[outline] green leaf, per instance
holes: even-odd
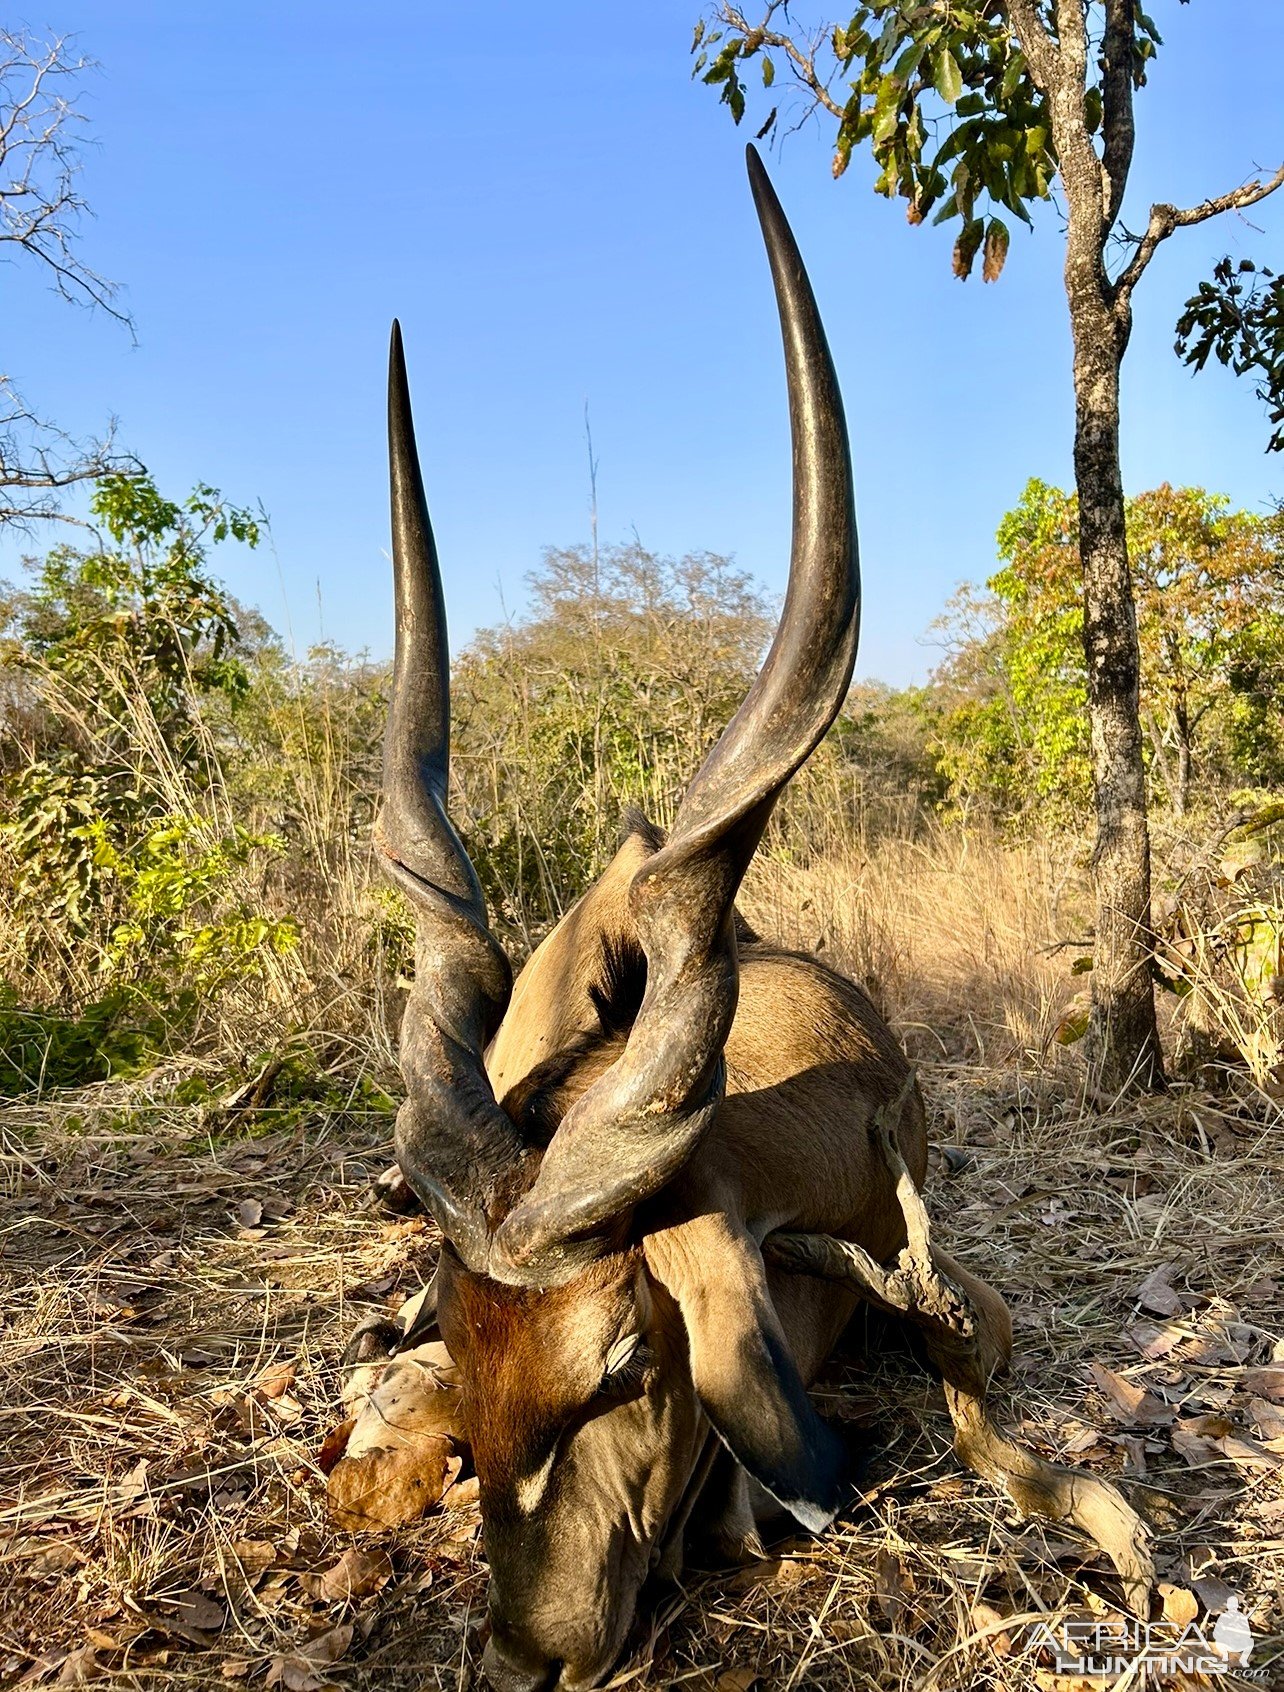
[[[1058,1044],[1065,1046],[1077,1043],[1087,1034],[1091,1015],[1087,1008],[1072,1007],[1066,1013],[1055,1032],[1054,1037]]]
[[[935,87],[941,98],[952,107],[960,97],[963,87],[962,76],[956,59],[950,50],[946,49],[935,62]]]
[[[771,87],[775,79],[775,65],[769,56],[764,55],[762,63],[762,78],[764,87]]]
[[[1013,51],[1010,56],[1006,65],[1000,88],[1000,103],[1006,105],[1012,100],[1026,67],[1024,56],[1020,51]]]

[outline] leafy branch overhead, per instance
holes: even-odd
[[[906,201],[909,222],[955,223],[954,273],[966,280],[980,253],[985,280],[997,280],[1006,259],[1010,236],[1004,213],[1030,226],[1032,205],[1049,199],[1061,166],[1051,109],[1053,93],[1068,70],[1056,27],[1058,7],[1033,0],[973,0],[969,3],[919,3],[915,0],[862,0],[846,24],[825,24],[805,33],[781,0],[770,0],[756,24],[737,5],[721,4],[695,26],[693,74],[715,87],[738,125],[747,111],[746,69],[752,62],[767,89],[776,89],[778,67],[784,67],[804,101],[799,123],[821,110],[836,121],[833,174],[843,176],[857,147],[867,144],[878,170],[875,192]],[[1096,145],[1107,186],[1104,234],[1115,229],[1132,154],[1131,93],[1143,86],[1162,38],[1145,10],[1117,2],[1087,9],[1097,21],[1082,85],[1076,88],[1085,136]],[[1135,251],[1117,285],[1127,295],[1159,242],[1177,227],[1257,200],[1279,182],[1251,184],[1185,212],[1158,206],[1144,235],[1123,237]],[[757,133],[762,138],[779,128],[783,109],[775,103]]]
[[[768,5],[763,24],[754,28],[734,6],[718,9],[723,28],[696,27],[697,74],[720,90],[738,123],[746,106],[740,72],[751,60],[759,61],[765,87],[775,84],[775,52],[782,52],[811,102],[838,120],[832,172],[843,175],[857,146],[868,142],[879,171],[876,192],[906,200],[911,223],[959,221],[953,268],[961,278],[969,275],[979,250],[986,280],[998,278],[1010,239],[999,210],[1029,223],[1028,202],[1047,198],[1056,170],[1045,91],[1038,87],[1001,8],[983,4],[955,6],[905,5],[902,0],[871,0],[857,7],[849,21],[802,45],[770,27],[778,6]],[[1136,69],[1139,79],[1157,38],[1148,32],[1139,40]],[[759,133],[771,133],[781,120],[776,106]]]
[[[1225,256],[1215,267],[1212,280],[1202,282],[1177,323],[1176,354],[1197,371],[1203,369],[1210,355],[1239,375],[1254,375],[1256,396],[1267,406],[1272,430],[1266,450],[1284,452],[1284,278],[1246,259],[1236,262]]]

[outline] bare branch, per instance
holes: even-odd
[[[81,164],[74,126],[86,121],[76,107],[76,96],[61,90],[93,67],[90,60],[73,52],[65,36],[41,41],[24,32],[0,29],[0,244],[12,246],[49,271],[55,291],[71,302],[100,308],[132,330],[132,319],[118,301],[118,285],[99,275],[81,259],[75,247],[79,217],[88,209],[76,186]]]
[[[64,36],[43,40],[22,31],[0,29],[0,254],[31,259],[62,298],[91,309],[97,307],[132,331],[132,320],[118,301],[118,288],[83,262],[76,247],[79,220],[88,208],[77,187],[80,165],[76,126],[85,121],[76,107],[76,84],[92,63],[72,50]],[[113,473],[134,474],[143,468],[136,459],[115,451],[113,422],[101,441],[79,441],[35,413],[20,396],[9,376],[0,371],[0,524],[24,529],[63,515],[58,496],[63,489]]]
[[[0,374],[0,527],[26,531],[38,523],[54,520],[78,522],[60,510],[58,496],[64,489],[111,474],[140,475],[144,467],[138,459],[115,448],[115,420],[111,420],[104,438],[94,441],[79,441],[42,418],[29,408],[8,378]]]
[[[1148,227],[1138,242],[1136,252],[1116,282],[1114,289],[1117,312],[1128,310],[1132,292],[1158,248],[1176,229],[1196,225],[1229,211],[1241,211],[1259,203],[1284,185],[1284,162],[1269,179],[1257,178],[1219,197],[1207,199],[1194,207],[1184,209],[1163,203],[1152,205]]]

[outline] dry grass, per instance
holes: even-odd
[[[388,1119],[332,1104],[307,1113],[222,1112],[167,1103],[172,1073],[143,1088],[103,1087],[66,1105],[10,1109],[5,1125],[3,1408],[6,1459],[0,1512],[7,1578],[0,1604],[0,1674],[15,1684],[106,1677],[123,1686],[313,1684],[384,1688],[471,1685],[479,1662],[485,1583],[472,1504],[441,1511],[413,1531],[363,1543],[388,1555],[367,1565],[384,1584],[348,1601],[317,1595],[317,1579],[354,1542],[326,1524],[317,1452],[336,1411],[336,1354],[356,1318],[409,1292],[432,1258],[423,1224],[382,1220],[364,1203],[368,1180],[385,1156]],[[1011,1412],[1038,1448],[1119,1476],[1144,1466],[1143,1501],[1160,1522],[1161,1573],[1168,1581],[1222,1580],[1244,1598],[1265,1663],[1284,1651],[1284,1494],[1267,1401],[1248,1387],[1284,1332],[1279,1246],[1284,1226],[1278,1119],[1194,1093],[1103,1117],[1087,1118],[1062,1082],[945,1063],[925,1066],[937,1138],[967,1151],[961,1174],[935,1177],[929,1198],[944,1242],[991,1277],[1013,1303],[1019,1343]],[[1004,1500],[954,1465],[941,1397],[913,1362],[874,1339],[869,1355],[855,1343],[818,1391],[826,1412],[874,1426],[880,1446],[868,1501],[820,1541],[793,1541],[761,1566],[700,1579],[660,1600],[616,1684],[931,1689],[1056,1685],[1022,1643],[1021,1622],[1106,1610],[1113,1582],[1066,1540],[1014,1519]],[[1138,1350],[1164,1321],[1137,1309],[1142,1283],[1165,1263],[1183,1307],[1156,1358]],[[1090,1373],[1095,1365],[1150,1393],[1135,1421]]]
[[[864,848],[850,842],[802,865],[765,857],[753,864],[742,903],[752,921],[773,939],[819,955],[867,985],[914,1055],[936,1061],[966,1057],[985,1066],[1042,1060],[1077,989],[1066,952],[1055,949],[1057,941],[1084,931],[1084,851],[1078,842],[1061,837],[1016,844],[938,824],[913,839],[883,836]]]

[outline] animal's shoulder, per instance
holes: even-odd
[[[909,1070],[900,1044],[862,986],[813,957],[758,942],[740,949],[740,994],[736,1020],[726,1048],[728,1067],[759,1082],[836,1064],[853,1065],[897,1088]]]

